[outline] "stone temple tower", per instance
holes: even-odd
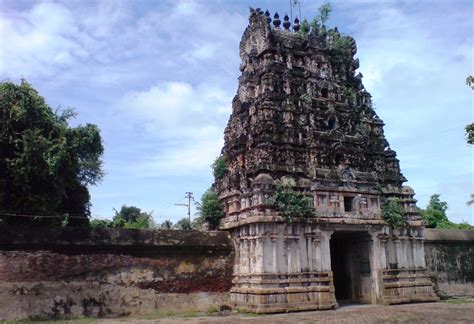
[[[357,49],[354,39],[340,35],[337,30],[316,30],[306,35],[298,33],[299,26],[297,20],[290,31],[290,23],[285,16],[282,29],[276,14],[272,24],[268,14],[253,12],[240,44],[241,74],[237,93],[232,102],[232,113],[225,131],[225,143],[222,153],[228,165],[228,172],[215,182],[215,187],[225,208],[225,216],[219,227],[230,232],[236,248],[233,285],[231,296],[234,306],[249,311],[263,313],[337,308],[339,302],[373,303],[391,304],[437,300],[425,268],[423,224],[417,210],[413,189],[401,185],[406,180],[400,171],[399,162],[384,136],[383,123],[372,107],[370,94],[363,87],[361,73],[355,74],[360,64],[354,57]],[[301,192],[311,199],[314,216],[289,222],[268,202],[275,190],[276,181],[292,185],[294,191]],[[392,227],[382,219],[381,205],[388,198],[400,198],[408,225],[399,228]]]

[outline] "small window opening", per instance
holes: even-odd
[[[371,207],[378,207],[378,199],[376,198],[370,198],[370,201]]]
[[[324,195],[317,195],[317,204],[318,206],[322,206],[326,205],[326,197],[328,196]]]
[[[344,197],[344,209],[347,213],[348,212],[352,211],[353,205],[353,203],[354,197]]]
[[[331,130],[335,129],[337,125],[337,122],[335,117],[333,116],[331,116],[328,121],[328,128]]]
[[[323,98],[328,98],[328,89],[324,88],[322,89],[321,90],[321,94]]]

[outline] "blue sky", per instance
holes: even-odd
[[[236,92],[240,60],[238,54],[239,41],[247,25],[248,6],[258,7],[282,14],[289,11],[289,1],[158,1],[146,0],[124,1],[42,1],[0,0],[0,79],[18,82],[22,77],[27,79],[53,107],[74,107],[79,114],[72,124],[95,123],[100,127],[105,145],[104,168],[106,175],[101,184],[91,188],[93,215],[100,218],[111,217],[114,209],[128,203],[154,213],[155,221],[176,220],[186,215],[186,208],[173,205],[184,202],[185,191],[193,191],[198,199],[212,182],[210,166],[223,144],[223,132],[230,114],[232,99]],[[408,1],[332,1],[333,13],[328,24],[357,39],[360,71],[364,76],[364,85],[373,96],[377,113],[384,120],[386,137],[400,160],[402,171],[416,192],[420,207],[425,207],[431,194],[438,193],[449,203],[448,217],[453,221],[467,220],[474,225],[473,207],[465,204],[474,189],[473,148],[465,144],[463,127],[473,121],[473,91],[464,84],[466,76],[473,73],[473,1]],[[311,19],[322,2],[302,0],[302,15]]]

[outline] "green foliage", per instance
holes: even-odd
[[[270,198],[269,203],[275,207],[282,215],[286,219],[289,224],[293,223],[296,218],[301,218],[314,216],[313,210],[310,204],[310,199],[300,192],[294,191],[290,185],[283,185],[277,181],[276,185],[276,189],[274,195]]]
[[[353,102],[356,98],[356,94],[352,87],[346,86],[342,86],[342,93],[345,98],[347,98],[348,102]]]
[[[159,229],[168,230],[172,229],[173,227],[173,223],[169,220],[165,220],[164,222],[159,225]]]
[[[129,206],[123,205],[119,211],[115,210],[115,215],[112,221],[112,227],[117,228],[149,229],[156,227],[153,221],[152,213],[142,212],[141,209],[134,206]]]
[[[332,11],[332,7],[330,3],[326,3],[318,8],[319,18],[319,19],[323,26],[324,25],[326,24],[329,18]]]
[[[213,172],[215,179],[219,179],[223,177],[227,172],[228,171],[228,167],[226,162],[224,156],[220,155],[222,156],[217,157],[213,164],[212,165]]]
[[[0,222],[11,224],[29,224],[33,225],[74,226],[87,224],[90,211],[90,197],[87,186],[96,184],[103,178],[102,164],[103,146],[98,127],[90,124],[73,128],[68,126],[68,120],[76,115],[70,107],[62,112],[55,112],[48,106],[43,97],[24,80],[19,85],[9,82],[0,82],[0,206],[2,212],[42,215],[60,215],[83,216],[83,221],[79,218],[70,218],[65,223],[65,218],[30,218],[8,217],[0,218]]]
[[[474,227],[465,221],[461,222],[460,224],[449,221],[446,215],[446,211],[448,208],[447,202],[440,200],[440,194],[433,194],[430,198],[430,200],[425,210],[422,211],[422,216],[425,222],[425,226],[429,228],[448,229],[474,229]]]
[[[109,220],[105,219],[92,219],[90,222],[90,227],[93,229],[100,229],[109,228],[113,227],[113,223]]]
[[[331,59],[334,64],[349,64],[352,58],[351,51],[351,41],[349,37],[343,36],[333,36],[333,42],[331,48]]]
[[[439,226],[448,226],[449,221],[446,215],[446,211],[448,207],[446,202],[440,200],[440,194],[433,194],[430,198],[430,200],[426,208],[423,212],[422,215],[425,222],[425,226],[429,228],[439,228]]]
[[[312,102],[312,96],[310,94],[306,93],[300,96],[300,98],[303,102],[307,104],[311,104]]]
[[[308,35],[310,31],[317,34],[321,30],[324,35],[325,28],[321,28],[328,22],[329,18],[332,11],[332,7],[330,3],[326,3],[318,8],[318,13],[310,23],[305,18],[300,25],[299,33],[302,35]]]
[[[470,75],[466,78],[466,85],[470,86],[473,90],[474,88],[474,77]]]
[[[465,126],[465,130],[466,134],[465,135],[467,143],[471,145],[474,145],[474,123],[472,123]]]
[[[306,20],[308,19],[304,19],[300,25],[300,29],[299,32],[301,35],[305,35],[309,34],[309,33],[311,29],[311,24]]]
[[[211,187],[202,195],[200,204],[197,208],[200,214],[200,219],[205,222],[209,225],[209,229],[213,230],[216,229],[219,223],[219,220],[225,216],[223,206],[219,200],[218,195]]]
[[[397,198],[389,198],[384,201],[381,207],[382,213],[382,218],[390,225],[397,228],[406,226],[407,222],[405,218],[405,211],[401,203],[401,200]]]
[[[195,229],[194,228],[193,224],[190,222],[188,218],[183,218],[177,222],[174,226],[175,229],[179,230],[183,230],[187,231]]]

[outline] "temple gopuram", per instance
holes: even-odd
[[[402,185],[406,180],[400,171],[399,162],[384,136],[383,123],[372,107],[371,96],[362,85],[362,75],[356,72],[360,62],[354,58],[357,48],[354,38],[341,35],[337,29],[313,29],[308,34],[299,33],[299,22],[296,18],[292,27],[287,15],[282,23],[277,13],[272,21],[269,12],[252,11],[240,44],[241,72],[237,93],[232,102],[232,112],[225,131],[225,142],[222,153],[229,170],[213,184],[225,209],[225,218],[221,220],[220,229],[230,231],[236,250],[231,298],[234,307],[245,311],[267,313],[338,308],[339,303],[392,304],[438,300],[424,266],[424,226],[416,206],[413,189]],[[309,217],[299,217],[290,222],[270,202],[279,183],[309,198],[313,214]],[[392,226],[383,219],[381,206],[389,198],[399,202],[406,222],[404,226]]]

